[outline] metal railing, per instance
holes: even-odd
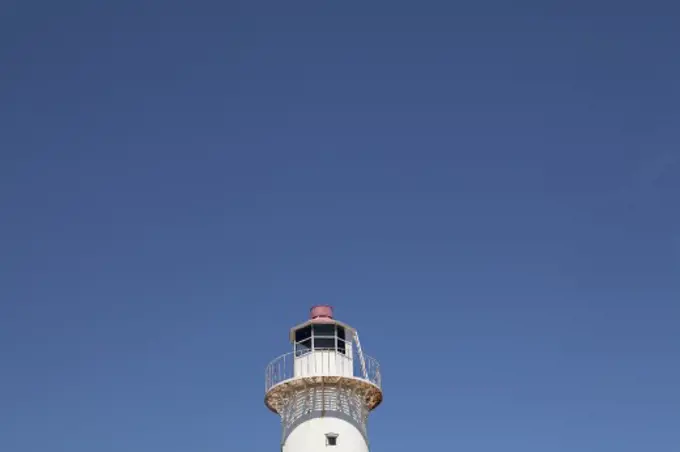
[[[364,354],[365,372],[357,356],[352,359],[342,353],[331,352],[315,352],[296,357],[293,351],[280,356],[270,362],[265,371],[265,392],[269,391],[273,386],[295,377],[316,376],[347,376],[367,381],[381,388],[381,379],[380,366],[377,360]]]

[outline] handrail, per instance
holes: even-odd
[[[353,360],[347,356],[337,352],[326,352],[317,359],[298,359],[299,365],[304,365],[308,375],[350,376],[357,379],[367,381],[381,388],[381,379],[380,366],[377,360],[365,354],[363,363],[359,363],[357,358]],[[295,352],[289,352],[276,358],[269,363],[265,371],[265,392],[269,391],[272,387],[295,377]]]
[[[356,347],[358,353],[357,353],[360,360],[362,375],[365,378],[367,378],[367,369],[364,356],[363,353],[360,343],[358,333],[355,329],[354,334],[354,339]]]

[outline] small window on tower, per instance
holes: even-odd
[[[301,356],[310,352],[311,352],[311,339],[308,339],[301,342],[295,344],[295,352],[296,356]]]
[[[313,333],[315,337],[335,337],[335,324],[314,324],[313,327]]]
[[[306,326],[295,331],[295,342],[301,342],[303,341],[311,338],[312,332],[311,326]]]
[[[334,433],[327,433],[326,436],[326,446],[336,446],[337,444],[337,440],[338,434]]]
[[[338,346],[337,351],[343,354],[346,354],[347,344],[346,339],[345,328],[338,326],[337,329]]]
[[[322,337],[320,338],[314,337],[314,349],[319,350],[335,350],[335,338],[331,337],[332,338],[326,338]]]

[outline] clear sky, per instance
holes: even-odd
[[[680,55],[680,9],[671,3],[595,1],[254,1],[205,0],[11,1],[3,3],[0,28],[0,452],[278,452],[280,423],[263,405],[264,369],[269,360],[289,350],[287,328],[305,319],[312,303],[333,303],[338,318],[360,329],[364,350],[381,361],[386,401],[370,418],[371,451],[560,452],[676,451],[680,442]]]

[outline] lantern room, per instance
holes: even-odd
[[[294,348],[295,364],[295,376],[339,376],[352,375],[353,371],[352,350],[352,340],[354,333],[354,329],[334,319],[332,307],[323,305],[312,307],[310,314],[310,320],[291,329],[290,338]]]

